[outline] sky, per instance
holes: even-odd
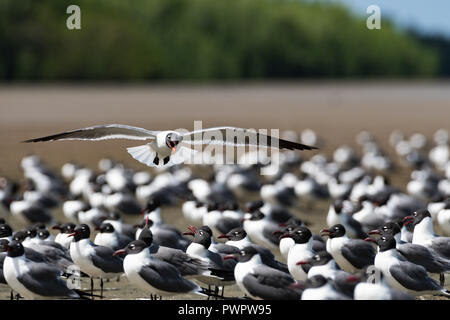
[[[355,13],[362,16],[368,16],[366,10],[369,5],[378,5],[381,10],[381,27],[382,25],[383,17],[387,17],[401,28],[411,28],[425,34],[435,34],[444,35],[450,39],[450,0],[328,0],[326,1],[342,3],[346,5]]]

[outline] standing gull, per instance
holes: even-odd
[[[75,228],[74,232],[71,234],[74,238],[73,242],[70,246],[70,255],[74,263],[79,267],[81,271],[85,273],[91,277],[91,295],[93,292],[93,278],[100,278],[101,292],[101,298],[103,294],[103,278],[107,279],[116,277],[124,272],[123,265],[123,260],[113,255],[115,251],[108,247],[96,245],[89,240],[90,234],[89,226],[85,224],[81,224]]]

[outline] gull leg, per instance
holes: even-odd
[[[12,289],[10,292],[10,300],[14,300],[14,294]]]
[[[101,286],[100,298],[103,299],[103,280],[104,279],[100,278],[100,288]]]
[[[165,157],[163,160],[164,165],[168,163],[170,161],[170,157],[168,156],[169,157]]]
[[[215,296],[215,300],[218,300],[218,296],[220,287],[219,286],[215,286],[214,292]]]
[[[443,273],[441,273],[439,277],[440,277],[440,284],[443,288],[445,284],[445,274]]]
[[[157,165],[159,164],[159,159],[157,155],[153,161],[154,164]]]
[[[92,276],[90,279],[91,291],[91,299],[94,299],[93,294],[93,290],[94,284]]]

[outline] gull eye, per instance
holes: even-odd
[[[314,260],[319,261],[320,259],[321,258],[317,255],[315,255],[314,258]]]
[[[243,256],[245,255],[245,251],[240,251],[240,255]]]
[[[239,232],[234,232],[234,235],[239,235]]]

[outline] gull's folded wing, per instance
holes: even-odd
[[[259,146],[282,149],[297,150],[307,150],[318,149],[318,148],[269,136],[261,134],[254,130],[231,127],[215,127],[217,128],[212,128],[194,131],[188,133],[183,136],[183,142],[189,144],[195,145],[196,144],[212,144],[232,146]]]
[[[38,142],[43,141],[66,140],[95,140],[118,139],[144,140],[155,139],[158,132],[154,131],[150,131],[142,128],[118,124],[109,124],[107,125],[103,125],[84,128],[52,135],[44,137],[27,140],[22,142]]]

